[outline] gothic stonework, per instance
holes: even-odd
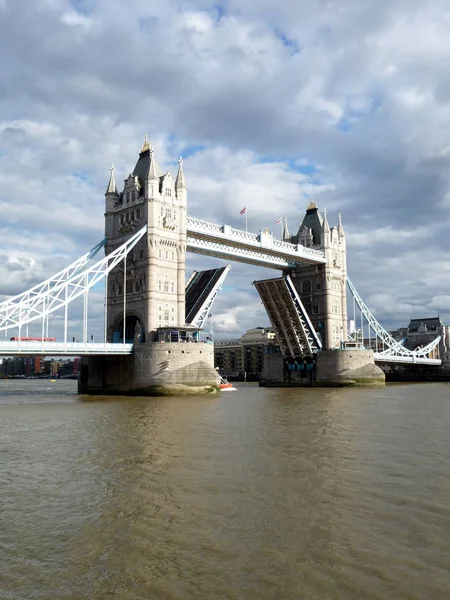
[[[142,147],[134,171],[125,179],[123,191],[119,192],[116,185],[113,166],[111,170],[111,176],[105,196],[105,232],[108,239],[106,249],[107,254],[122,244],[147,222],[148,233],[127,257],[127,266],[125,280],[123,265],[119,265],[109,276],[108,295],[108,341],[123,341],[123,315],[124,293],[126,294],[126,339],[132,341],[137,319],[141,322],[142,335],[146,341],[154,341],[156,328],[167,326],[177,327],[185,324],[185,281],[187,192],[181,157],[175,182],[169,172],[161,174],[155,159],[155,153],[147,139]]]
[[[291,277],[315,328],[319,333],[322,339],[324,349],[331,349],[339,346],[340,342],[347,340],[347,305],[346,292],[347,278],[345,233],[342,224],[341,216],[339,214],[337,226],[330,228],[325,209],[322,217],[315,202],[311,202],[307,209],[305,216],[300,226],[297,234],[286,240],[296,244],[300,243],[306,246],[319,248],[325,252],[326,264],[300,266],[291,272]]]

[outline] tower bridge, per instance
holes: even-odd
[[[70,266],[40,284],[0,303],[0,329],[7,339],[0,343],[0,355],[27,354],[83,355],[79,391],[93,393],[164,393],[208,390],[219,381],[214,367],[213,344],[200,343],[199,332],[230,267],[194,274],[186,284],[186,253],[190,252],[282,271],[277,278],[253,282],[276,332],[283,365],[316,356],[318,365],[322,364],[323,380],[349,379],[349,372],[362,374],[361,379],[381,381],[382,372],[374,366],[374,360],[381,363],[440,365],[444,349],[440,335],[423,348],[411,350],[394,340],[375,319],[347,276],[346,237],[340,214],[336,226],[330,227],[326,210],[321,214],[316,204],[311,201],[296,233],[290,234],[285,220],[282,239],[278,241],[267,229],[253,233],[187,216],[187,189],[181,157],[175,179],[167,172],[162,174],[156,162],[154,150],[146,138],[134,169],[124,181],[123,190],[119,193],[113,166],[105,195],[105,238]],[[88,341],[89,293],[103,279],[105,283],[105,323],[103,340],[94,344]],[[62,342],[27,341],[29,324],[40,325],[42,341],[49,336],[49,316],[58,312],[63,316],[63,338]],[[83,333],[81,342],[70,341],[68,334],[69,308],[77,299],[83,302]],[[359,342],[347,332],[347,289],[360,316]],[[367,336],[373,352],[361,349]]]

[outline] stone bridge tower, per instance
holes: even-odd
[[[147,222],[148,233],[127,256],[125,275],[123,262],[109,275],[108,290],[107,337],[109,341],[123,341],[124,293],[126,315],[125,338],[131,342],[137,332],[146,341],[154,341],[157,327],[179,327],[185,324],[186,219],[187,205],[187,194],[181,156],[179,162],[178,173],[174,182],[170,172],[161,174],[155,159],[155,152],[146,137],[133,172],[125,179],[123,191],[119,193],[115,180],[114,168],[111,169],[111,176],[105,196],[105,232],[108,239],[106,249],[107,254],[121,245]]]
[[[175,182],[169,172],[161,174],[155,159],[155,152],[146,137],[133,172],[129,174],[124,183],[123,191],[118,192],[113,166],[105,197],[105,229],[107,238],[106,255],[124,243],[133,235],[147,224],[148,232],[128,254],[125,269],[123,261],[109,274],[107,289],[107,309],[106,330],[108,343],[134,342],[132,354],[118,355],[89,356],[82,359],[78,388],[80,393],[99,394],[156,395],[209,393],[216,390],[220,379],[214,368],[213,345],[200,342],[197,328],[185,325],[185,293],[187,193],[181,157]]]
[[[311,201],[296,235],[290,236],[286,228],[283,237],[285,241],[310,247],[315,247],[324,251],[326,263],[322,265],[307,265],[298,267],[290,273],[291,277],[315,328],[321,335],[324,350],[339,347],[340,341],[347,341],[347,306],[346,289],[347,285],[346,240],[341,218],[339,214],[337,226],[330,228],[325,209],[321,217],[317,205]]]

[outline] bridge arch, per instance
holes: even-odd
[[[133,343],[135,338],[136,333],[139,333],[140,338],[140,342],[145,341],[145,329],[143,320],[140,314],[134,311],[126,311],[125,332],[125,343]],[[123,342],[124,323],[123,312],[122,314],[118,314],[111,325],[111,341],[114,343],[119,343]]]

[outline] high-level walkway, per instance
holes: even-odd
[[[314,264],[325,264],[325,253],[321,250],[293,244],[275,239],[272,234],[267,231],[262,231],[256,234],[236,229],[228,225],[221,225],[193,218],[187,217],[187,249],[191,252],[280,270],[294,267],[299,262]]]

